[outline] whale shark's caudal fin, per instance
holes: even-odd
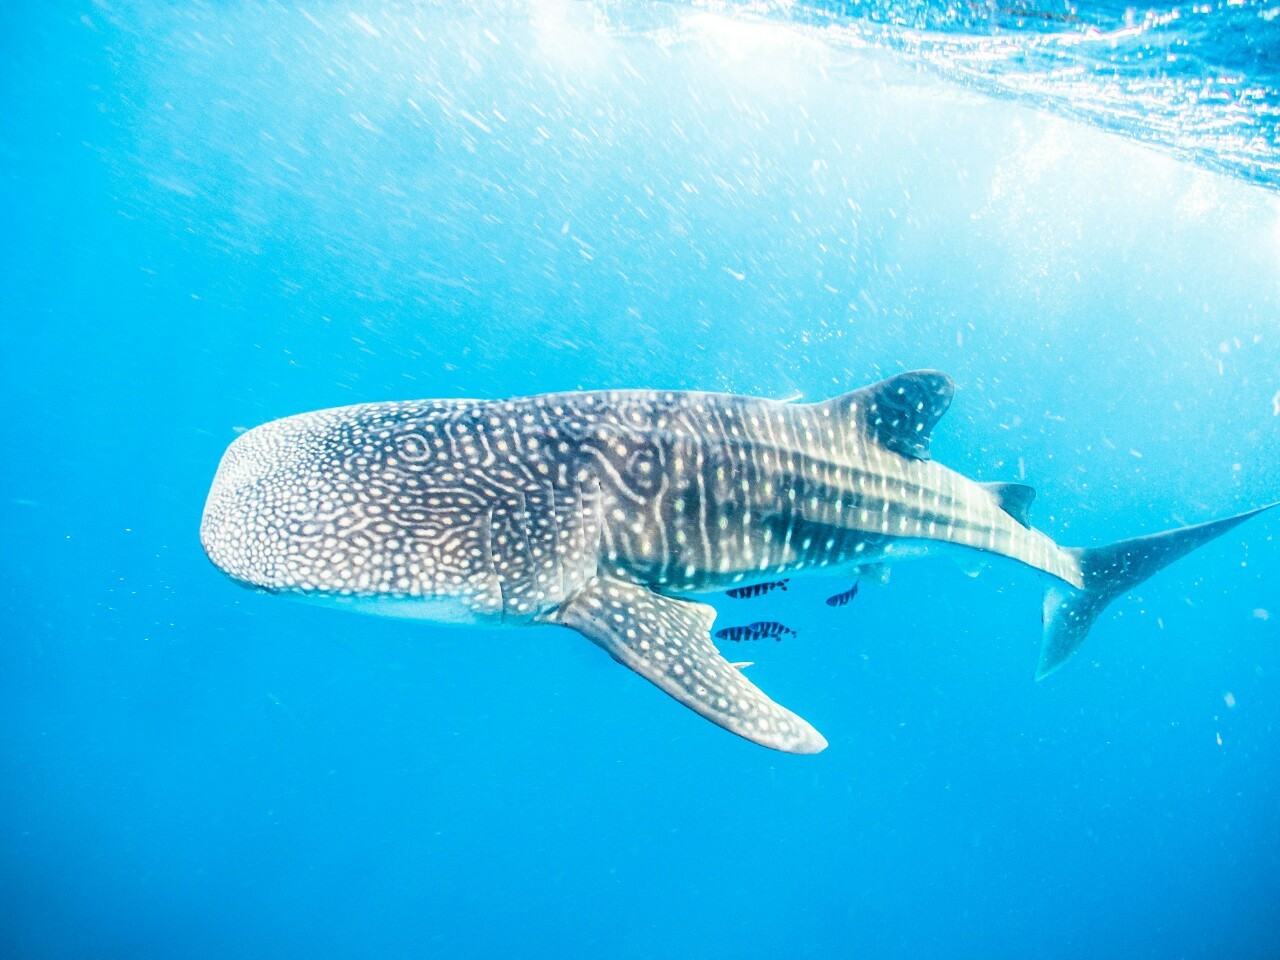
[[[1092,548],[1068,548],[1079,558],[1084,582],[1083,589],[1058,582],[1047,591],[1044,602],[1044,634],[1036,680],[1042,679],[1054,671],[1076,650],[1103,609],[1113,600],[1144,581],[1166,566],[1252,517],[1279,504],[1271,504],[1236,516]]]

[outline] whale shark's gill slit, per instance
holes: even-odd
[[[709,530],[707,483],[706,471],[710,466],[709,459],[706,455],[703,443],[695,441],[692,447],[694,454],[693,470],[695,479],[698,526],[698,531],[702,550],[701,567],[705,570],[712,569],[714,560],[713,551]],[[681,572],[685,580],[689,580],[688,571],[693,569],[693,564],[686,564],[686,571]]]
[[[600,575],[600,560],[604,546],[605,527],[601,489],[597,481],[587,480],[580,483],[577,488],[581,499],[581,511],[583,535],[583,568],[593,576]]]
[[[498,578],[498,571],[495,565],[495,559],[496,553],[494,539],[495,508],[491,505],[486,510],[486,521],[484,526],[485,556],[485,564],[489,573]]]
[[[608,515],[609,509],[608,498],[602,485],[597,485],[597,513],[599,521],[599,532],[602,556],[611,563],[616,565],[620,555],[617,543],[614,538],[613,528]]]
[[[669,575],[671,552],[667,523],[665,522],[667,495],[669,488],[669,483],[664,470],[659,484],[652,497],[653,501],[648,518],[651,522],[651,529],[656,540],[651,559],[658,583],[665,583]]]
[[[569,591],[568,577],[569,551],[561,518],[561,505],[558,503],[554,485],[544,477],[544,482],[548,503],[548,537],[549,563],[553,563],[559,586],[556,597],[565,597]],[[545,601],[546,597],[540,597],[539,602]]]

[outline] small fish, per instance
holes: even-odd
[[[733,626],[717,631],[715,635],[718,639],[736,642],[751,641],[763,639],[773,639],[778,642],[785,636],[796,636],[796,631],[776,621],[759,621],[743,626]]]
[[[781,580],[752,584],[734,588],[726,591],[726,595],[734,599],[753,598],[778,589],[786,591],[789,577]]]
[[[859,585],[856,582],[851,588],[847,590],[827,598],[825,602],[828,606],[835,607],[841,607],[846,605],[852,601],[858,594]]]

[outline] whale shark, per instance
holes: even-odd
[[[808,573],[856,575],[902,559],[957,549],[1002,556],[1038,572],[1046,582],[1038,680],[1063,666],[1108,604],[1170,563],[1275,504],[1205,523],[1095,547],[1063,547],[1029,523],[1033,489],[1017,483],[976,483],[930,458],[931,434],[953,399],[954,383],[943,373],[922,369],[819,402],[801,403],[701,392],[630,390],[558,393],[503,400],[430,400],[360,404],[285,417],[248,430],[232,441],[218,466],[201,520],[200,541],[213,564],[239,583],[267,593],[313,600],[356,611],[444,623],[516,626],[557,625],[578,632],[670,696],[726,730],[768,748],[804,755],[822,751],[828,741],[804,719],[773,701],[720,653],[710,636],[716,610],[692,596]]]

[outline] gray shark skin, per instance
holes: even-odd
[[[563,393],[498,401],[442,400],[363,404],[288,417],[250,430],[231,443],[218,469],[202,518],[201,541],[213,564],[246,586],[379,614],[453,623],[556,624],[576,630],[682,703],[731,732],[765,746],[794,753],[817,753],[827,741],[803,719],[772,701],[719,654],[710,637],[715,610],[685,596],[806,571],[849,572],[945,544],[1004,556],[1039,571],[1051,582],[1045,597],[1045,631],[1038,677],[1048,675],[1069,657],[1106,604],[1174,560],[1260,511],[1093,549],[1062,548],[1027,522],[1031,487],[976,483],[929,459],[929,434],[952,400],[953,384],[943,373],[918,370],[817,404],[794,404],[732,395],[647,391]]]

